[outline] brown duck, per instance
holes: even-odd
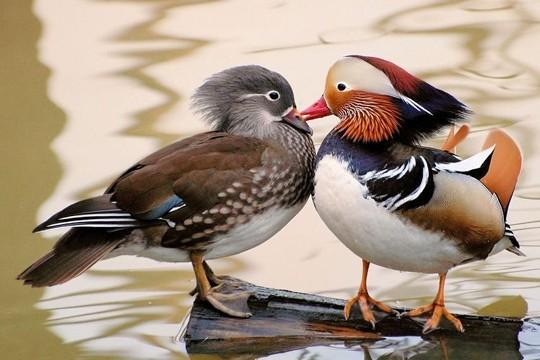
[[[252,65],[231,68],[214,75],[198,88],[192,100],[195,108],[212,127],[213,131],[202,133],[174,143],[148,156],[131,167],[110,185],[103,195],[78,202],[69,206],[38,226],[34,231],[63,227],[72,227],[55,245],[53,249],[20,274],[17,278],[34,287],[52,286],[63,283],[83,273],[99,260],[120,255],[135,255],[168,262],[191,262],[196,276],[198,296],[222,312],[235,317],[250,317],[247,301],[249,294],[235,289],[226,279],[215,276],[204,260],[234,255],[259,245],[284,227],[301,209],[312,192],[314,167],[314,146],[310,136],[312,131],[298,114],[291,87],[284,77],[263,67]]]

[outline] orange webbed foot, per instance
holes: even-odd
[[[374,299],[366,292],[362,292],[348,300],[344,308],[344,316],[347,321],[350,316],[351,310],[354,304],[358,304],[364,320],[372,324],[373,329],[375,329],[375,323],[376,323],[374,315],[370,307],[373,306],[384,312],[389,313],[393,313],[399,316],[399,313],[387,305],[379,301]]]
[[[419,307],[403,314],[404,316],[413,317],[420,316],[427,313],[432,313],[432,315],[425,324],[422,332],[426,334],[434,330],[438,329],[439,324],[442,317],[443,317],[450,321],[458,331],[463,333],[465,331],[463,326],[460,320],[458,319],[447,310],[445,306],[435,303],[433,303],[428,305]]]

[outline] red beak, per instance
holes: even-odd
[[[319,100],[307,108],[300,113],[304,116],[305,121],[311,120],[327,116],[332,114],[325,101],[324,96],[322,96]]]

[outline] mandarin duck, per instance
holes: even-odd
[[[340,241],[363,260],[362,278],[358,294],[347,302],[344,309],[345,319],[349,318],[352,306],[357,303],[364,319],[376,325],[370,305],[391,313],[390,307],[370,296],[367,289],[367,276],[370,263],[401,271],[439,274],[439,289],[432,304],[409,311],[404,315],[413,316],[432,313],[422,331],[428,332],[438,327],[441,317],[445,317],[460,331],[464,330],[460,321],[445,309],[444,286],[447,272],[453,267],[490,256],[505,249],[522,256],[519,245],[505,218],[521,167],[521,152],[513,139],[501,130],[491,130],[481,152],[464,160],[449,151],[466,136],[469,128],[462,128],[448,139],[443,150],[420,146],[419,141],[432,135],[443,128],[465,120],[470,111],[465,105],[451,95],[419,79],[393,63],[376,57],[360,56],[346,56],[332,65],[328,72],[323,97],[301,113],[307,121],[333,114],[339,118],[339,122],[325,138],[317,154],[313,201],[320,217]]]
[[[312,131],[299,115],[290,84],[279,74],[259,66],[250,65],[231,68],[213,75],[197,89],[192,99],[194,107],[214,130],[186,138],[153,153],[129,168],[110,185],[103,195],[83,200],[69,206],[38,226],[35,231],[64,227],[72,228],[60,238],[52,250],[21,273],[17,278],[34,287],[50,286],[66,282],[84,272],[99,260],[120,255],[135,255],[168,262],[191,262],[195,274],[198,297],[224,313],[236,317],[250,317],[247,301],[250,294],[227,285],[226,279],[215,276],[205,261],[241,253],[264,242],[285,226],[302,208],[312,192],[315,151],[311,137]]]

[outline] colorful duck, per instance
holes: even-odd
[[[363,259],[362,281],[358,294],[345,305],[344,314],[347,319],[353,305],[358,303],[364,319],[374,325],[375,321],[370,304],[386,312],[393,312],[390,307],[370,297],[367,288],[367,276],[370,263],[401,271],[439,274],[439,288],[433,303],[407,312],[408,317],[431,313],[431,318],[425,323],[424,333],[435,329],[443,316],[454,324],[457,330],[464,331],[461,322],[444,307],[444,285],[447,272],[455,266],[488,257],[505,249],[522,256],[519,245],[506,219],[508,207],[521,169],[521,153],[515,141],[502,130],[491,130],[481,152],[464,160],[450,152],[418,145],[419,141],[433,135],[443,128],[464,120],[470,112],[466,106],[451,95],[419,79],[393,63],[379,58],[366,56],[346,56],[332,65],[328,72],[323,96],[314,104],[302,112],[307,121],[333,114],[341,120],[324,140],[317,154],[313,201],[319,215],[334,234],[352,251]],[[461,129],[444,147],[449,151],[465,134]]]

